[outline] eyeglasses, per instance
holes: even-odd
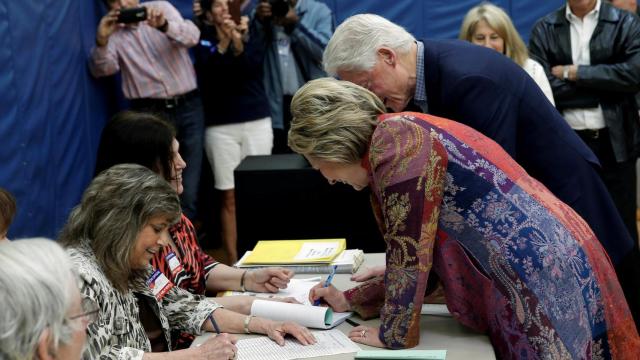
[[[74,320],[79,318],[83,318],[88,324],[96,321],[100,310],[99,305],[93,300],[89,298],[83,298],[81,304],[82,309],[83,313],[69,317],[68,320]]]

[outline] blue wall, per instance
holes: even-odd
[[[93,172],[94,156],[102,127],[110,115],[116,111],[121,98],[114,78],[94,80],[88,72],[87,59],[94,42],[95,30],[104,9],[101,0],[0,0],[0,114],[0,185],[13,193],[18,199],[18,213],[9,233],[10,238],[33,236],[55,237],[71,209],[78,201]],[[455,38],[463,16],[469,8],[476,5],[480,1],[462,0],[447,1],[437,0],[323,0],[333,9],[337,23],[354,14],[368,12],[380,14],[403,26],[419,38]],[[530,28],[538,18],[562,5],[564,1],[503,0],[495,2],[510,13],[523,38],[528,39]],[[187,17],[191,16],[191,0],[172,0],[173,4]]]

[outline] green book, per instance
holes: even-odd
[[[421,359],[442,360],[446,360],[446,350],[362,350],[357,352],[355,359]]]

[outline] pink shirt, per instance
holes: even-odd
[[[177,10],[167,1],[149,1],[140,5],[150,8],[155,8],[162,11],[168,23],[168,27],[165,33],[142,22],[135,26],[124,26],[114,32],[109,38],[108,45],[101,47],[94,47],[91,52],[90,71],[96,77],[112,75],[122,70],[122,86],[125,97],[129,99],[146,98],[155,98],[164,99],[187,93],[197,87],[195,72],[187,49],[197,44],[200,34],[198,28],[189,20],[183,19]]]

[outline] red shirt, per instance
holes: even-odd
[[[203,251],[198,242],[196,232],[190,220],[183,214],[179,222],[168,230],[177,248],[178,253],[174,253],[173,248],[169,245],[162,248],[151,261],[152,266],[160,271],[177,286],[195,294],[204,295],[206,290],[206,281],[211,270],[220,263]],[[172,334],[172,350],[181,349],[189,346],[193,340],[193,335],[189,334]]]

